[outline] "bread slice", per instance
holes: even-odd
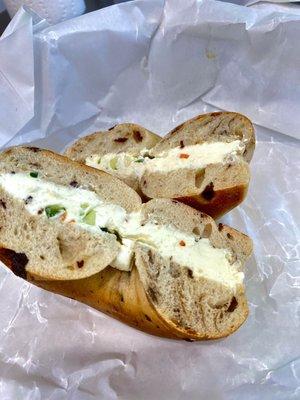
[[[115,234],[99,231],[99,235],[83,229],[73,223],[63,223],[64,211],[60,218],[47,218],[43,208],[34,215],[27,210],[26,205],[32,200],[32,196],[22,199],[14,197],[4,186],[0,184],[0,246],[21,255],[26,262],[26,271],[38,277],[45,279],[80,279],[96,274],[112,262],[118,254],[120,245]],[[32,179],[33,185],[37,175],[44,181],[53,183],[59,187],[65,187],[74,191],[74,196],[78,195],[77,188],[85,189],[108,203],[119,205],[129,212],[139,209],[142,203],[138,194],[125,184],[112,176],[92,168],[79,164],[52,152],[31,147],[15,147],[0,154],[0,181],[4,175],[9,179],[21,176],[21,182],[15,190],[21,190],[22,180]]]
[[[167,136],[158,141],[158,136],[148,132],[139,127],[145,138],[145,143],[140,142],[138,146],[134,139],[134,133],[125,136],[130,126],[132,130],[133,125],[127,124],[117,126],[112,130],[113,134],[97,133],[79,140],[67,150],[66,155],[73,159],[88,163],[93,167],[105,170],[123,180],[141,194],[144,199],[159,198],[171,198],[176,199],[210,215],[214,218],[219,217],[242,202],[246,195],[250,179],[249,162],[253,155],[255,144],[255,139],[253,126],[250,120],[241,114],[230,112],[217,112],[197,116],[172,130]],[[224,159],[216,157],[216,152],[211,160],[199,167],[188,166],[191,146],[203,144],[207,146],[215,143],[221,147],[236,143],[241,145]],[[171,149],[178,151],[177,158],[173,157],[174,169],[167,167],[168,161],[163,165],[153,168],[153,164],[167,156]],[[114,167],[104,164],[111,161],[113,154],[119,154],[118,166]],[[126,162],[126,153],[137,157]],[[140,161],[138,150],[145,164],[135,164]],[[204,149],[198,160],[206,158]],[[122,137],[127,140],[123,143],[115,143],[116,139],[121,141]],[[96,163],[97,155],[101,158]],[[210,147],[207,151],[213,152]],[[145,152],[145,148],[151,150]],[[217,147],[215,151],[221,151]]]
[[[65,155],[73,160],[82,163],[86,163],[87,158],[95,154],[99,156],[102,156],[108,153],[127,153],[133,156],[138,156],[141,150],[152,148],[160,139],[160,137],[152,132],[136,124],[129,123],[125,123],[114,126],[107,131],[95,133],[84,137],[78,140],[70,147],[66,150]],[[127,174],[123,174],[121,170],[115,170],[113,175],[121,179],[127,184],[137,191],[139,191],[139,180],[137,176],[132,176]]]
[[[27,279],[42,288],[78,300],[110,315],[134,327],[155,335],[171,338],[191,340],[217,339],[228,335],[235,331],[247,319],[248,311],[244,285],[240,283],[233,287],[197,274],[187,266],[181,265],[171,257],[165,258],[152,246],[139,240],[136,249],[135,266],[130,272],[122,271],[109,267],[90,277],[74,281],[42,281],[27,273]],[[227,249],[231,255],[231,263],[239,262],[240,269],[253,250],[251,240],[240,232],[221,224],[217,226],[212,218],[178,202],[166,199],[160,199],[151,201],[143,205],[143,224],[152,223],[158,226],[171,226],[183,233],[208,240],[213,249]],[[22,269],[22,257],[1,250],[0,259],[19,275],[24,275],[24,266]]]
[[[140,245],[136,253],[136,264],[142,283],[147,295],[156,311],[168,326],[175,328],[177,336],[187,337],[193,339],[215,339],[226,336],[235,331],[247,318],[248,310],[244,285],[238,284],[234,291],[222,283],[218,283],[203,276],[197,276],[195,272],[187,267],[182,267],[175,258],[167,261],[157,252],[144,246]],[[221,224],[217,226],[211,218],[179,203],[174,203],[170,206],[169,200],[155,200],[146,204],[144,211],[147,219],[161,221],[165,224],[173,224],[181,231],[197,235],[201,238],[208,238],[214,248],[229,248],[233,258],[231,262],[238,260],[242,267],[252,251],[252,242],[248,237],[233,229]]]

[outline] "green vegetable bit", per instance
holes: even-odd
[[[137,163],[141,163],[144,162],[144,159],[142,158],[140,158],[134,161]]]
[[[34,171],[32,171],[32,173],[31,171],[29,175],[33,178],[37,178],[38,176],[38,172]]]
[[[86,209],[90,206],[89,205],[88,203],[82,203],[81,205],[80,203],[80,207],[81,209],[79,211],[79,216],[82,217],[86,215],[88,210]]]
[[[116,170],[117,170],[117,159],[116,157],[111,159],[109,164],[111,169]]]
[[[106,233],[110,232],[108,230],[108,228],[104,227],[100,227],[99,225],[100,230],[104,232],[108,232]]]
[[[45,208],[46,217],[51,218],[62,212],[66,210],[62,205],[58,204],[55,204],[47,206]]]
[[[89,225],[95,225],[96,219],[96,214],[95,210],[92,210],[88,212],[83,218],[83,222]]]

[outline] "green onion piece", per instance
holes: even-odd
[[[144,162],[144,159],[142,158],[140,158],[134,161],[137,163],[141,163]]]
[[[101,162],[101,158],[99,158],[97,162],[99,165]]]
[[[85,216],[84,215],[83,222],[89,225],[95,225],[96,219],[96,214],[95,210],[93,210],[89,211]]]
[[[111,169],[116,170],[117,170],[117,159],[115,158],[113,158],[111,159],[109,164]]]
[[[45,207],[45,212],[47,217],[50,218],[51,218],[62,212],[66,210],[64,206],[57,204],[53,204],[55,205],[50,205]]]
[[[34,178],[37,178],[38,176],[38,172],[34,171],[32,171],[32,173],[31,171],[29,175]]]
[[[106,233],[110,232],[108,230],[108,228],[104,227],[100,227],[99,225],[100,230],[104,232],[108,232]]]

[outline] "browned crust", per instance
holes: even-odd
[[[175,323],[162,317],[152,304],[151,299],[145,291],[135,266],[131,272],[120,271],[109,267],[97,274],[85,279],[73,281],[45,281],[37,280],[31,275],[27,274],[27,280],[35,285],[48,291],[62,295],[81,302],[90,306],[130,326],[156,336],[174,339],[195,340],[204,340],[217,339],[228,336],[235,331],[238,327],[233,328],[216,337],[200,336],[194,331],[182,328]],[[10,267],[12,263],[3,254],[0,249],[0,259]],[[239,303],[246,309],[245,320],[248,314],[248,307],[245,299],[240,298]]]
[[[131,272],[120,271],[116,269],[109,267],[97,274],[85,279],[65,281],[44,281],[37,279],[32,275],[26,273],[23,261],[16,253],[11,250],[0,248],[0,260],[18,276],[27,280],[35,285],[48,291],[68,297],[84,303],[133,327],[154,335],[169,338],[181,338],[181,333],[169,325],[156,311],[149,300],[141,283],[137,269],[134,267]]]
[[[213,218],[216,219],[220,217],[228,212],[232,209],[239,205],[245,198],[248,190],[248,185],[240,185],[235,187],[227,188],[222,190],[214,191],[213,198],[209,201],[205,200],[201,194],[199,195],[190,196],[175,198],[179,201],[209,215]]]

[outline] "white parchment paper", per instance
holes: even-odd
[[[80,303],[46,292],[23,281],[0,266],[0,399],[63,400],[119,399],[138,400],[266,399],[275,400],[300,399],[299,248],[299,171],[300,81],[300,16],[295,7],[280,9],[269,5],[250,8],[212,1],[174,1],[145,0],[116,5],[54,26],[47,26],[40,20],[21,10],[0,41],[0,145],[5,146],[29,142],[60,151],[78,136],[125,121],[139,123],[162,135],[181,122],[197,114],[215,109],[228,109],[243,112],[256,122],[258,144],[252,164],[252,179],[249,195],[243,204],[226,216],[225,221],[253,237],[256,250],[246,269],[246,283],[251,315],[240,330],[226,339],[212,342],[192,343],[156,338],[133,329]]]

